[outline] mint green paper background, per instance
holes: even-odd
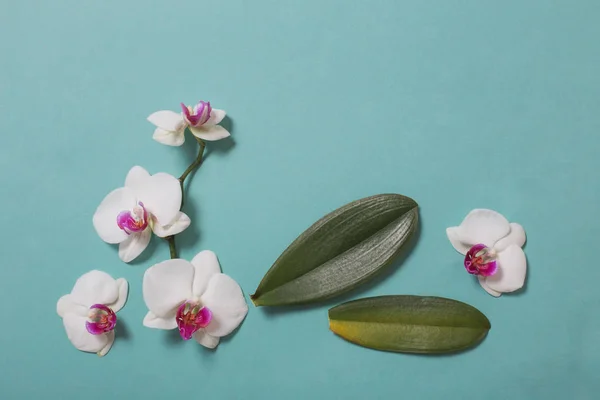
[[[0,399],[17,399],[577,399],[597,399],[600,327],[598,286],[600,99],[600,4],[596,1],[258,1],[2,1],[0,12],[0,89],[1,267]],[[145,268],[168,257],[167,244],[154,239],[151,248],[131,266],[120,263],[115,248],[100,241],[91,224],[92,214],[106,193],[121,185],[129,168],[138,163],[154,173],[163,171],[179,175],[195,155],[192,140],[183,148],[164,147],[151,139],[153,128],[144,118],[157,109],[177,109],[180,101],[190,103],[204,98],[228,112],[234,140],[210,145],[206,163],[193,178],[186,208],[194,223],[179,240],[182,256],[189,259],[203,248],[217,252],[224,271],[238,281],[249,296],[272,263],[291,241],[320,216],[352,200],[382,192],[398,192],[415,198],[421,206],[422,225],[419,242],[407,259],[373,284],[321,306],[285,312],[253,308],[238,332],[212,352],[163,331],[144,328],[141,281]],[[337,338],[328,329],[327,308],[349,299],[382,294],[415,294],[445,296],[467,302],[485,312],[494,327],[478,348],[460,355],[437,357],[384,353],[357,347]],[[470,209],[479,207],[494,208],[525,227],[529,240],[526,250],[530,265],[526,288],[520,293],[495,299],[485,293],[463,269],[461,259],[446,239],[445,228],[459,223]],[[70,290],[77,277],[95,268],[130,281],[130,298],[120,317],[121,336],[105,359],[76,351],[68,341],[55,308],[56,299]]]

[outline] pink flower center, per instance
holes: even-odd
[[[489,248],[483,244],[476,244],[468,251],[465,257],[464,265],[469,274],[485,276],[490,276],[496,273],[497,267],[496,254],[494,250]]]
[[[189,340],[196,331],[209,325],[212,319],[212,312],[206,307],[202,307],[199,303],[191,302],[185,302],[177,309],[176,320],[181,337],[185,340]]]
[[[142,202],[138,202],[138,204],[131,210],[126,210],[119,213],[117,217],[117,226],[128,234],[144,231],[148,225],[148,214]]]
[[[196,127],[200,126],[206,123],[210,118],[212,108],[209,102],[200,101],[198,104],[193,107],[181,103],[181,106],[185,119],[190,126]]]
[[[86,328],[89,333],[93,335],[98,335],[112,331],[115,327],[117,321],[117,317],[113,310],[102,304],[95,304],[90,307],[88,315],[88,321],[86,321]]]

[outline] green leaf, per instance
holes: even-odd
[[[463,350],[473,346],[481,341],[487,334],[491,326],[486,316],[477,309],[467,304],[447,298],[398,295],[366,298],[348,302],[329,309],[330,329],[336,334],[349,341],[362,346],[379,350],[410,353],[445,353]]]
[[[380,194],[352,202],[323,217],[297,238],[282,254],[267,273],[251,298],[256,306],[274,306],[311,303],[335,296],[359,286],[392,261],[399,253],[400,249],[417,227],[418,217],[418,205],[413,199],[397,194]]]

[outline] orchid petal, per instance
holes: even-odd
[[[194,267],[195,271],[193,284],[192,288],[192,292],[195,297],[199,297],[204,294],[211,278],[216,274],[220,273],[221,269],[217,257],[215,253],[209,250],[206,250],[199,253],[192,259],[191,263]]]
[[[230,133],[226,129],[219,125],[200,125],[202,126],[194,127],[190,126],[189,128],[193,135],[203,140],[210,141],[215,141],[223,139],[230,136]]]
[[[97,352],[97,355],[101,357],[105,356],[110,350],[112,348],[115,338],[115,330],[106,333],[105,335],[107,339],[107,343],[101,350]]]
[[[224,274],[219,273],[213,276],[210,280],[206,291],[201,297],[202,304],[206,306],[213,314],[213,318],[211,322],[205,329],[208,334],[219,337],[225,336],[229,334],[238,327],[247,314],[248,308],[240,286],[231,278]]]
[[[162,237],[171,236],[180,233],[189,227],[191,221],[189,217],[183,212],[179,212],[176,217],[174,221],[167,225],[161,226],[155,218],[153,218],[154,222],[152,226],[153,231],[157,236]]]
[[[70,313],[66,313],[63,318],[63,322],[68,338],[76,349],[87,352],[99,352],[109,344],[109,339],[106,334],[94,335],[91,334],[87,331],[86,326],[87,317]]]
[[[225,110],[215,109],[213,108],[210,115],[209,119],[205,122],[204,126],[209,126],[218,124],[225,118],[226,114]]]
[[[147,118],[149,122],[158,127],[167,131],[182,131],[185,126],[185,122],[182,115],[178,113],[168,110],[162,110],[152,114]]]
[[[484,244],[488,247],[492,247],[498,240],[506,236],[510,231],[510,226],[505,217],[495,211],[486,209],[474,209],[465,218],[459,227],[458,233],[461,240],[464,244],[471,246],[480,243]]]
[[[460,232],[459,227],[451,227],[446,229],[447,236],[454,248],[460,253],[464,255],[468,252],[471,246],[465,244],[460,240],[459,233]]]
[[[171,259],[155,265],[146,270],[143,279],[143,295],[146,305],[151,312],[158,317],[165,318],[175,316],[177,307],[192,296],[192,283],[194,276],[194,268],[190,262],[182,259]]]
[[[207,348],[212,349],[216,347],[219,343],[220,339],[221,338],[213,336],[207,333],[205,329],[200,329],[193,334],[193,337],[198,343]]]
[[[526,241],[526,235],[524,229],[520,224],[514,223],[510,223],[510,227],[511,229],[509,234],[500,240],[494,245],[494,249],[499,252],[503,251],[511,245],[516,245],[522,248]]]
[[[63,296],[58,300],[57,305],[57,314],[62,318],[65,314],[70,313],[82,316],[86,316],[89,308],[79,304],[75,303],[72,298],[72,295],[68,294]]]
[[[121,211],[130,209],[135,206],[136,200],[134,192],[128,188],[119,188],[109,193],[102,201],[98,207],[93,217],[93,224],[96,231],[102,240],[111,244],[117,244],[127,239],[127,235],[117,224],[117,216]]]
[[[123,278],[117,278],[116,281],[118,288],[118,297],[115,302],[111,304],[107,304],[115,313],[121,310],[125,304],[127,300],[128,296],[128,281]]]
[[[501,296],[501,293],[494,290],[488,287],[486,283],[486,277],[482,276],[478,276],[478,280],[482,288],[489,294],[495,297],[497,297]]]
[[[524,284],[527,267],[527,262],[525,254],[520,246],[514,244],[507,247],[505,250],[498,253],[498,271],[492,276],[486,277],[486,285],[491,289],[497,292],[505,293],[515,291],[521,288]]]
[[[179,131],[168,131],[161,128],[156,128],[153,135],[153,139],[158,142],[165,145],[172,146],[181,146],[185,141],[185,135],[183,130]]]
[[[140,166],[133,166],[128,172],[125,181],[125,187],[130,188],[137,195],[147,183],[151,176],[147,170]]]
[[[143,325],[150,328],[166,330],[171,330],[177,328],[177,324],[175,316],[175,312],[170,318],[165,318],[157,317],[153,312],[149,311],[144,318]]]
[[[70,300],[77,304],[88,308],[94,304],[109,304],[116,301],[119,294],[117,282],[108,274],[102,271],[92,270],[78,278],[71,292]]]
[[[148,228],[141,232],[131,233],[128,238],[119,245],[119,251],[118,251],[120,259],[125,262],[128,263],[136,258],[145,250],[149,243],[151,238],[151,229]]]
[[[177,216],[179,212],[181,204],[182,194],[180,183],[178,179],[167,173],[158,173],[151,176],[141,185],[136,185],[136,194],[148,212],[154,216],[160,225],[167,225],[173,221]]]

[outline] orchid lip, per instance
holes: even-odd
[[[116,327],[117,317],[112,309],[102,304],[95,304],[90,307],[88,315],[88,321],[86,321],[86,328],[89,333],[93,335],[98,335],[112,331]]]
[[[199,303],[186,301],[185,303],[181,304],[177,311],[176,318],[177,325],[182,339],[187,340],[191,339],[194,333],[203,328],[209,325],[212,319],[212,312],[206,307],[201,306]]]
[[[182,111],[185,119],[188,124],[193,127],[197,127],[202,125],[206,123],[210,118],[212,112],[212,108],[210,102],[200,101],[194,107],[188,106],[182,103],[181,104]]]
[[[483,244],[477,244],[472,246],[465,256],[464,265],[469,274],[484,276],[493,276],[497,271],[498,264],[496,258],[496,254],[494,250],[489,248]]]
[[[148,224],[148,213],[142,202],[138,202],[136,206],[134,206],[132,210],[128,210],[122,211],[117,215],[117,224],[125,233],[129,234],[143,231],[147,228]]]

